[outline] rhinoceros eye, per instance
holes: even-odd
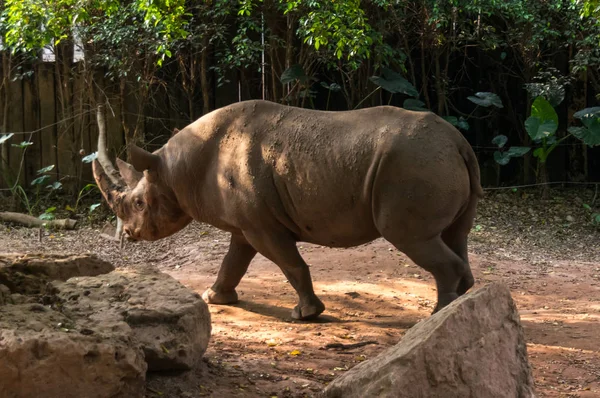
[[[134,205],[137,210],[140,211],[144,210],[145,206],[145,204],[143,200],[139,198],[138,198],[134,200]]]

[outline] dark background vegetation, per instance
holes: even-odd
[[[180,128],[211,110],[240,100],[261,98],[307,108],[342,110],[385,104],[423,108],[454,120],[477,152],[484,186],[527,184],[543,181],[533,150],[501,167],[494,160],[494,136],[507,135],[507,146],[535,147],[524,126],[536,95],[561,99],[555,108],[559,118],[558,138],[566,136],[568,127],[580,125],[573,115],[577,110],[600,105],[600,14],[598,1],[459,1],[419,1],[357,0],[323,2],[304,0],[215,0],[131,1],[16,0],[0,2],[2,35],[0,103],[1,133],[16,134],[2,144],[0,185],[9,195],[17,185],[30,189],[46,189],[32,184],[41,175],[47,175],[44,184],[58,181],[65,192],[77,193],[91,181],[91,167],[81,159],[95,151],[97,137],[96,104],[106,104],[109,149],[113,156],[126,157],[125,145],[130,142],[144,143],[149,149],[156,149],[168,139],[174,126]],[[548,159],[548,181],[573,183],[600,182],[600,150],[571,137],[561,142]],[[467,98],[478,92],[494,93],[501,101],[500,106],[481,106]],[[40,168],[52,165],[52,170],[39,173]]]

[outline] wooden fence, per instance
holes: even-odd
[[[65,80],[55,62],[40,62],[35,65],[32,73],[21,79],[9,79],[0,89],[0,134],[15,133],[11,139],[0,146],[1,153],[0,160],[0,189],[5,191],[16,184],[27,188],[38,175],[37,171],[46,166],[55,165],[49,173],[54,181],[61,181],[67,192],[74,193],[84,185],[93,181],[90,164],[82,163],[82,158],[95,151],[98,137],[95,110],[91,103],[90,88],[77,68],[83,67],[78,63],[72,63],[72,79]],[[151,95],[153,101],[140,110],[134,94],[124,92],[118,83],[111,83],[107,78],[102,84],[105,96],[108,100],[106,115],[108,147],[112,157],[121,156],[125,146],[125,130],[135,125],[137,117],[142,115],[144,135],[152,150],[166,142],[174,127],[182,128],[201,113],[202,105],[200,97],[193,100],[196,111],[189,112],[190,105],[182,93],[181,85],[176,78],[177,73],[168,70],[163,72],[163,83]],[[565,148],[580,148],[579,152],[586,154],[578,168],[590,170],[586,175],[588,181],[596,181],[600,176],[600,148],[581,148],[581,144],[573,140],[558,150],[550,165],[552,180],[564,180],[572,162]],[[482,168],[482,178],[485,185],[496,185],[500,182],[496,175],[497,167],[492,157],[493,149],[489,143],[490,137],[481,135],[487,128],[475,124],[467,136],[478,154]],[[212,108],[217,108],[258,94],[243,87],[241,91],[235,74],[228,85],[221,87],[212,87]],[[501,170],[504,179],[512,178],[519,170],[515,161]],[[28,147],[19,147],[20,142],[32,142]],[[64,91],[69,94],[65,100]]]

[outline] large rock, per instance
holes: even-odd
[[[527,357],[526,345],[518,313],[508,289],[505,285],[494,283],[463,296],[433,316],[419,323],[409,330],[398,344],[370,360],[363,362],[332,382],[326,389],[323,395],[330,398],[375,397],[479,397],[484,398],[507,397],[534,397],[534,385]]]
[[[190,370],[202,357],[207,348],[211,332],[210,312],[207,305],[198,294],[185,287],[169,275],[151,270],[145,271],[117,271],[95,277],[72,278],[65,283],[57,285],[62,303],[62,311],[77,318],[81,326],[91,330],[102,329],[107,323],[130,329],[131,336],[138,342],[144,351],[149,370]]]
[[[48,282],[50,277],[63,278],[66,271],[47,271],[53,267],[27,267],[24,273],[21,265],[7,272],[9,260],[4,260],[4,267],[7,285],[0,285],[0,397],[128,397],[142,397],[144,393],[146,371],[190,369],[201,359],[208,345],[211,329],[209,308],[198,294],[186,288],[170,276],[151,270],[130,271],[120,270],[101,275],[73,277],[65,282],[59,281]],[[64,267],[72,273],[96,272],[97,266],[82,262],[76,267]],[[13,282],[20,279],[27,282],[25,288],[21,288]]]
[[[74,276],[93,276],[107,273],[115,270],[111,264],[92,255],[68,255],[35,253],[31,254],[9,253],[0,253],[0,284],[6,285],[13,294],[39,294],[44,290],[47,283],[56,280],[64,281]]]
[[[145,376],[147,367],[142,350],[132,338],[118,329],[112,330],[108,327],[91,334],[86,328],[72,329],[72,319],[60,313],[38,304],[0,306],[0,397],[13,398],[31,398],[35,397],[68,398],[142,397],[145,389]]]

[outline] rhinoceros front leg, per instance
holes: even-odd
[[[291,315],[293,319],[306,320],[315,318],[325,310],[325,306],[315,294],[310,273],[308,266],[299,253],[295,241],[287,236],[283,233],[276,236],[272,235],[266,236],[262,234],[254,234],[245,232],[245,235],[248,240],[260,253],[273,262],[280,268],[288,280],[299,296],[299,302],[294,308]]]
[[[212,287],[208,289],[203,293],[202,297],[207,303],[214,304],[233,304],[238,302],[238,296],[235,289],[238,285],[246,272],[251,261],[257,252],[246,240],[243,236],[232,234],[230,245],[227,253],[220,267],[217,278]]]

